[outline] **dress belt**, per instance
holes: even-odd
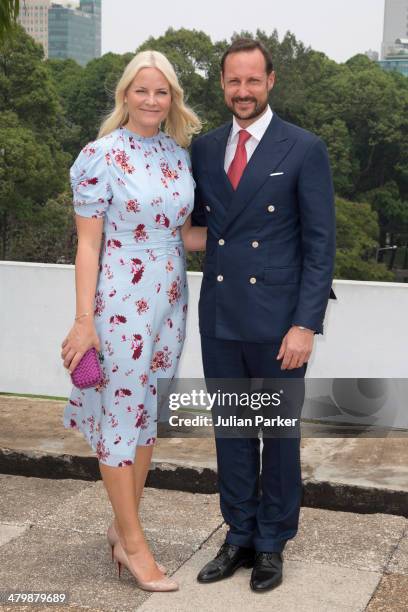
[[[118,250],[123,247],[128,247],[136,251],[148,251],[152,249],[166,249],[178,246],[178,250],[184,251],[183,242],[181,236],[180,228],[158,229],[153,229],[135,228],[135,230],[111,233],[104,234],[104,249],[112,251]]]

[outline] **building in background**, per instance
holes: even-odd
[[[80,7],[83,12],[91,14],[93,19],[95,30],[94,34],[95,48],[94,53],[95,53],[94,57],[101,57],[101,0],[81,0]]]
[[[18,19],[18,23],[20,23],[27,33],[38,42],[43,45],[45,57],[48,57],[48,12],[50,4],[50,0],[24,0],[24,2],[20,2],[20,13]]]
[[[381,50],[381,59],[378,63],[384,70],[391,71],[396,71],[408,77],[408,0],[385,0],[383,39]]]
[[[71,0],[57,0],[53,2],[49,0],[26,0],[20,3],[20,14],[18,20],[28,34],[43,45],[45,57],[61,59],[71,58],[84,65],[93,58],[100,57],[101,53],[101,0],[80,0],[79,4]]]
[[[392,53],[390,50],[385,59],[379,61],[379,65],[385,70],[390,71],[396,71],[408,77],[408,38],[403,39],[396,39],[394,49]]]
[[[381,59],[386,60],[390,55],[395,56],[395,45],[397,39],[404,39],[408,38],[408,0],[385,0],[383,39],[381,53]]]
[[[48,45],[50,58],[63,59],[70,58],[76,60],[79,64],[84,65],[93,58],[100,57],[101,53],[101,0],[80,0],[79,7],[73,7],[71,3],[58,4],[53,2],[49,10],[48,27]]]

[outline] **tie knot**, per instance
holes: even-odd
[[[251,134],[245,130],[241,130],[240,129],[239,134],[238,146],[244,146],[247,141],[251,136]]]

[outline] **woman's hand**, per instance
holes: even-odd
[[[68,369],[71,374],[87,350],[88,350],[94,346],[98,352],[100,349],[100,342],[96,332],[93,320],[86,317],[86,318],[76,321],[61,345],[62,349],[61,356],[64,361],[63,366]]]

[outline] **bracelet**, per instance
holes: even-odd
[[[75,317],[75,321],[76,321],[83,317],[88,316],[89,316],[89,312],[85,312],[87,313],[84,313]]]

